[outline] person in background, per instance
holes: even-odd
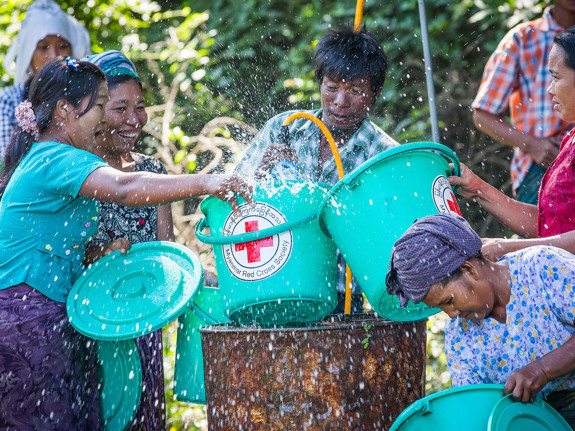
[[[332,134],[340,153],[345,173],[349,173],[368,159],[399,144],[368,119],[368,113],[373,107],[383,88],[388,66],[387,58],[381,45],[374,36],[363,29],[356,33],[351,27],[329,32],[318,41],[314,58],[315,74],[321,97],[321,109],[306,112],[320,119]],[[272,169],[282,160],[296,165],[299,179],[309,180],[334,185],[339,179],[332,151],[325,136],[314,123],[306,119],[296,119],[289,124],[290,146],[278,143],[278,134],[283,123],[294,111],[288,111],[273,117],[263,126],[237,167],[235,171],[258,181],[272,179]],[[343,313],[345,290],[345,264],[342,257],[338,252],[338,304],[335,313]],[[357,281],[353,278],[352,313],[363,313],[363,298]]]
[[[27,99],[31,79],[47,62],[59,56],[81,58],[91,52],[90,36],[84,26],[77,20],[63,11],[58,4],[51,0],[37,0],[28,7],[19,32],[6,55],[3,64],[6,71],[14,74],[14,85],[5,88],[0,91],[0,160],[2,159],[16,125],[15,109],[23,100]]]
[[[575,127],[564,137],[559,154],[548,169],[541,183],[538,204],[534,205],[521,202],[508,197],[476,176],[473,172],[463,165],[461,177],[453,176],[449,178],[451,184],[459,186],[457,193],[466,198],[475,200],[487,211],[495,216],[498,220],[523,238],[519,239],[490,239],[485,241],[483,252],[489,258],[496,259],[506,253],[530,246],[539,245],[549,245],[559,247],[575,253],[575,215],[572,208],[575,203]],[[554,110],[561,119],[567,122],[575,122],[575,25],[557,35],[549,55],[548,69],[552,79],[548,88]]]
[[[132,62],[121,51],[108,51],[84,58],[101,68],[106,76],[109,97],[102,122],[96,132],[94,153],[110,166],[123,172],[151,172],[161,174],[168,174],[162,163],[153,157],[135,152],[134,148],[147,121],[146,104],[141,81]],[[172,214],[169,206],[131,208],[111,202],[101,202],[97,230],[86,246],[84,263],[91,263],[115,250],[121,249],[127,252],[133,244],[151,241],[174,241]],[[154,430],[165,429],[165,402],[162,333],[161,329],[154,332],[135,339],[142,366],[143,391],[139,407],[130,429],[145,429]]]
[[[438,214],[418,219],[393,246],[386,283],[388,293],[398,296],[401,306],[405,307],[410,299],[414,303],[422,302],[431,307],[438,307],[450,317],[445,327],[445,344],[446,356],[453,386],[487,383],[505,384],[503,393],[523,402],[533,402],[536,396],[544,397],[574,428],[575,424],[575,262],[575,256],[559,248],[543,246],[530,247],[504,256],[497,262],[490,261],[481,255],[482,241],[461,216]]]
[[[97,230],[99,202],[109,202],[132,207],[157,206],[194,196],[209,194],[230,202],[234,211],[238,209],[235,192],[253,204],[247,183],[236,175],[165,175],[146,172],[126,172],[113,168],[95,154],[97,145],[95,135],[104,116],[108,95],[105,75],[100,68],[88,62],[57,58],[48,63],[35,75],[30,87],[29,99],[21,103],[16,110],[18,125],[6,152],[3,170],[0,177],[0,328],[0,429],[83,430],[100,429],[99,392],[96,371],[95,343],[75,331],[68,321],[65,302],[73,283],[81,273],[86,242]]]
[[[565,134],[574,124],[572,119],[561,118],[553,108],[552,98],[546,91],[552,79],[547,67],[548,60],[554,37],[563,30],[575,24],[575,2],[568,0],[555,0],[553,7],[547,7],[540,18],[520,24],[509,31],[501,41],[485,67],[480,87],[472,106],[474,113],[473,119],[477,128],[503,144],[515,148],[511,164],[511,174],[513,193],[518,201],[537,205],[539,185],[546,170],[557,156],[561,140]],[[510,114],[510,122],[507,118],[507,110]]]

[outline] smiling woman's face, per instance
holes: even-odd
[[[138,83],[134,80],[128,80],[128,81],[115,85],[109,91],[109,100],[106,106],[105,115],[102,124],[101,129],[96,137],[96,141],[101,150],[110,154],[123,154],[133,151],[135,145],[148,119],[145,109],[145,100],[141,89]]]
[[[575,71],[566,64],[565,59],[566,53],[560,45],[554,44],[550,53],[548,65],[550,73],[552,77],[552,81],[547,90],[553,99],[553,108],[562,120],[571,122],[575,121]]]

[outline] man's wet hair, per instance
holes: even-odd
[[[314,58],[315,66],[315,75],[319,85],[322,83],[324,76],[336,80],[352,81],[358,78],[366,77],[370,79],[372,90],[375,98],[383,87],[388,67],[388,61],[382,46],[373,35],[368,32],[364,26],[360,32],[355,32],[350,26],[331,31],[319,40]]]

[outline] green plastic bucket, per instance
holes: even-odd
[[[410,302],[407,308],[401,309],[396,297],[387,294],[385,282],[391,251],[395,242],[415,220],[427,215],[440,213],[459,212],[454,193],[446,176],[453,174],[450,166],[452,162],[455,176],[460,174],[460,166],[457,156],[448,148],[439,144],[425,142],[406,144],[384,152],[370,159],[342,178],[329,192],[321,207],[320,225],[334,240],[377,315],[392,320],[402,321],[423,319],[439,311],[428,307],[422,303],[415,305]]]
[[[205,326],[230,322],[223,309],[222,298],[219,288],[202,287],[201,291],[191,306],[178,320],[178,326],[174,381],[174,395],[178,401],[200,404],[206,404],[204,377],[203,357],[201,341],[200,328]]]
[[[96,341],[98,364],[98,372],[100,387],[100,404],[103,427],[105,431],[121,431],[129,428],[139,408],[143,385],[142,380],[141,360],[134,340],[104,341]]]
[[[268,326],[317,321],[327,315],[337,306],[337,269],[335,244],[320,228],[318,218],[320,205],[327,195],[328,186],[307,181],[263,182],[255,186],[253,196],[257,204],[253,208],[242,200],[240,206],[241,216],[235,216],[229,203],[213,197],[205,199],[200,206],[205,217],[196,225],[196,236],[203,242],[214,245],[215,260],[225,312],[230,319],[239,324]],[[204,227],[210,227],[211,235],[201,233]]]

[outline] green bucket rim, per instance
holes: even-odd
[[[460,162],[456,154],[449,147],[432,142],[416,142],[401,145],[385,151],[373,157],[359,166],[351,172],[347,174],[340,180],[328,191],[326,196],[320,206],[319,215],[320,225],[325,234],[330,236],[322,221],[324,211],[336,191],[345,185],[349,185],[355,182],[358,176],[375,165],[389,158],[400,154],[425,150],[431,150],[434,152],[438,152],[444,157],[452,162],[454,166],[453,174],[460,177],[461,171]]]
[[[203,228],[209,227],[207,219],[207,208],[211,202],[220,199],[213,197],[208,197],[201,202],[200,209],[205,216],[197,224],[195,228],[196,237],[202,242],[212,245],[222,245],[243,243],[273,236],[293,229],[299,226],[318,218],[322,203],[317,207],[319,208],[297,219],[264,229],[252,232],[237,235],[221,236],[213,236],[202,233]],[[266,184],[276,186],[281,185],[301,183],[312,183],[326,189],[326,195],[331,187],[324,183],[305,180],[287,180],[285,181],[271,181],[258,184]],[[242,204],[246,202],[241,196],[237,196],[238,205]]]

